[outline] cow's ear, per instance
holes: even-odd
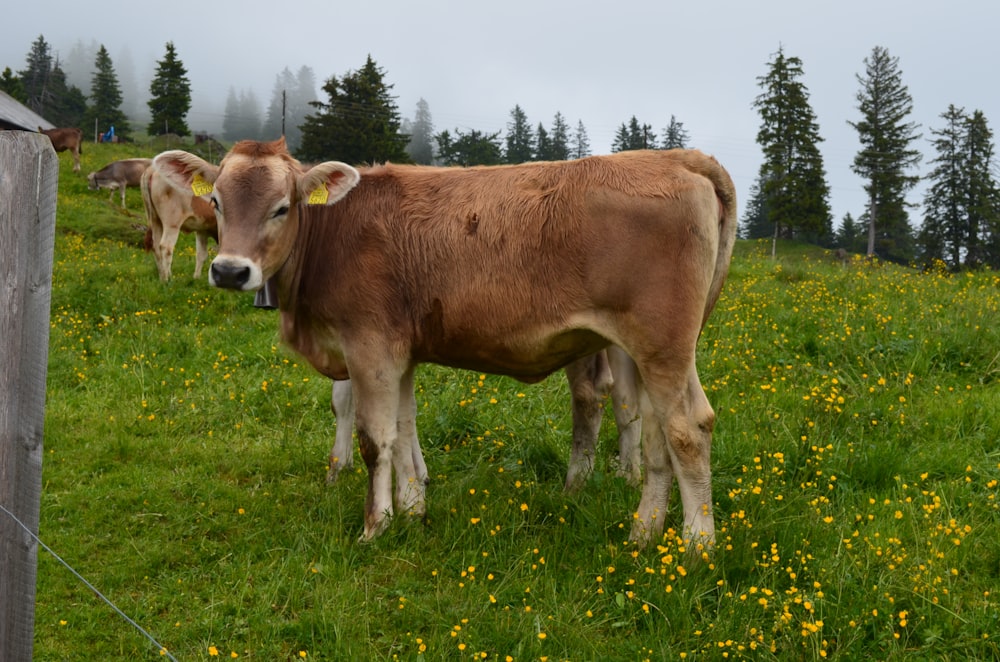
[[[300,201],[312,205],[331,205],[343,198],[360,180],[360,175],[356,169],[344,163],[331,161],[322,163],[313,167],[299,177],[298,186]]]
[[[181,191],[207,199],[213,191],[213,186],[219,172],[219,168],[188,152],[177,150],[172,150],[157,155],[153,160],[153,168],[173,186]]]

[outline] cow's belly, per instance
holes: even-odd
[[[452,367],[508,376],[530,383],[539,381],[577,359],[597,352],[611,344],[604,337],[585,329],[573,329],[550,335],[538,337],[479,338],[474,334],[461,338],[453,337],[433,347],[422,349],[414,354],[414,359],[419,362],[429,362]]]

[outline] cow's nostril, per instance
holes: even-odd
[[[211,281],[216,287],[228,289],[243,289],[250,277],[251,269],[247,266],[239,265],[219,264],[213,263],[211,267]]]

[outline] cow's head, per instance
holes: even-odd
[[[280,268],[287,258],[294,242],[299,223],[298,204],[332,205],[345,196],[359,181],[361,175],[352,167],[340,162],[325,162],[306,169],[288,154],[283,137],[277,141],[266,143],[243,141],[236,144],[217,167],[185,151],[167,151],[154,158],[153,167],[175,187],[208,201],[216,211],[219,233],[219,252],[209,271],[209,283],[218,287],[242,290],[257,290]]]

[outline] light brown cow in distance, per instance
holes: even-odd
[[[89,190],[96,190],[103,188],[109,189],[109,203],[113,197],[115,190],[120,190],[122,207],[126,208],[125,199],[126,188],[130,186],[139,188],[141,184],[142,175],[152,162],[152,159],[140,158],[131,158],[112,162],[98,171],[87,174]]]
[[[215,213],[210,204],[188,191],[182,191],[173,186],[153,168],[147,168],[141,178],[141,187],[147,220],[147,232],[145,238],[145,249],[154,253],[160,279],[165,282],[171,278],[172,262],[175,245],[181,232],[194,232],[196,240],[196,258],[194,279],[200,278],[203,266],[208,256],[208,237],[218,240],[218,231]]]
[[[45,130],[39,127],[39,131],[49,137],[54,149],[57,153],[64,151],[70,151],[73,157],[74,163],[73,172],[79,172],[80,168],[80,155],[82,152],[82,130],[78,128],[57,128]]]
[[[631,151],[570,161],[493,167],[447,168],[385,165],[358,170],[335,161],[303,169],[279,140],[273,143],[238,142],[218,167],[185,152],[166,152],[154,158],[154,167],[180,187],[210,198],[218,213],[222,244],[209,272],[210,285],[237,290],[257,290],[272,276],[277,286],[282,338],[325,376],[353,381],[359,445],[370,475],[363,538],[368,539],[383,531],[394,509],[419,515],[425,512],[425,484],[416,473],[404,419],[413,409],[414,367],[423,361],[505,375],[531,382],[612,344],[622,348],[636,363],[642,384],[641,407],[645,479],[630,538],[643,543],[662,535],[673,478],[678,480],[684,513],[683,532],[698,548],[714,541],[710,457],[714,415],[694,367],[697,340],[727,275],[736,229],[736,200],[732,179],[714,159],[696,151]]]

